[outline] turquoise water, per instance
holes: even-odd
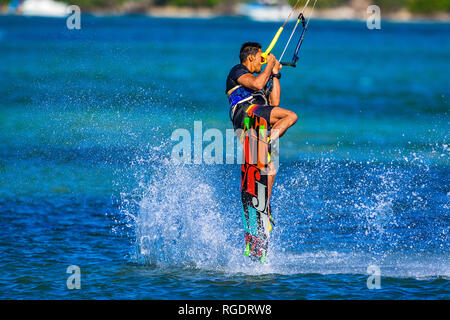
[[[450,226],[449,114],[450,24],[429,23],[397,24],[384,22],[381,31],[369,31],[362,22],[312,21],[297,69],[282,69],[282,105],[298,113],[300,121],[282,138],[280,148],[280,169],[273,192],[273,207],[275,223],[267,265],[253,264],[245,259],[240,214],[240,166],[220,164],[176,165],[169,161],[174,142],[169,138],[175,129],[184,128],[193,133],[194,121],[202,121],[203,128],[231,129],[224,90],[226,74],[237,61],[239,46],[246,41],[259,41],[266,47],[279,25],[232,18],[202,20],[146,18],[141,16],[103,17],[82,16],[82,30],[67,30],[65,20],[0,16],[0,251],[0,297],[6,299],[349,299],[448,299],[450,278],[448,237]],[[67,290],[66,267],[77,264],[81,270],[81,290]],[[381,290],[369,290],[366,284],[370,264],[381,268]],[[273,53],[281,54],[281,45]]]

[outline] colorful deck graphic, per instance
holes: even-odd
[[[271,228],[268,210],[268,180],[267,171],[268,161],[270,156],[269,151],[267,124],[266,120],[255,115],[253,111],[256,105],[252,105],[247,110],[249,117],[245,119],[245,125],[242,139],[245,158],[241,168],[241,187],[242,209],[242,217],[244,228],[246,246],[245,249],[245,255],[250,257],[255,260],[259,260],[263,263],[265,262]]]

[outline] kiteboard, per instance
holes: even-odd
[[[245,256],[249,256],[253,260],[258,260],[265,264],[269,240],[269,233],[272,229],[270,214],[270,207],[268,203],[268,164],[270,157],[270,148],[268,134],[268,127],[267,122],[264,118],[257,116],[251,112],[253,105],[247,111],[248,117],[244,119],[245,123],[241,141],[243,143],[244,159],[241,169],[241,188],[242,210],[242,220],[244,228],[245,242]]]

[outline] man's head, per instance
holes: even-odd
[[[254,42],[246,42],[241,46],[240,55],[239,55],[241,63],[245,65],[250,71],[254,73],[258,73],[262,71],[261,58],[262,51],[261,48],[261,44]]]

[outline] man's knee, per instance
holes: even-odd
[[[297,122],[298,118],[297,114],[295,112],[291,111],[289,111],[288,118],[290,119],[291,125],[291,126],[295,124]]]

